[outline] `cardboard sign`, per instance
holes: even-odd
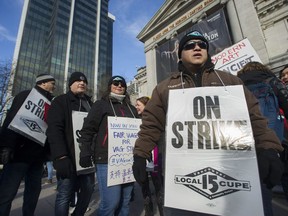
[[[47,124],[44,120],[45,112],[45,107],[47,107],[47,103],[50,107],[50,101],[36,90],[37,89],[33,88],[28,96],[11,122],[8,127],[10,129],[36,142],[42,146],[45,145]]]
[[[263,215],[263,210],[260,185],[254,140],[249,115],[243,89],[240,85],[238,86],[194,88],[174,90],[170,90],[169,95],[169,108],[167,118],[165,182],[165,206],[192,211],[224,216],[232,216]]]
[[[254,61],[262,63],[259,57],[256,52],[247,38],[246,38],[241,41],[225,49],[221,52],[211,57],[212,61],[215,65],[215,69],[217,69],[229,72],[234,75],[237,75],[237,72],[242,68],[249,62]]]
[[[133,162],[133,151],[136,139],[138,138],[138,133],[140,129],[141,119],[130,118],[124,117],[108,117],[108,178],[107,186],[117,185],[136,181],[135,180],[133,174],[132,168]]]
[[[84,118],[87,117],[88,113],[87,112],[73,111],[72,112],[72,121],[73,129],[74,145],[75,153],[76,167],[77,175],[84,174],[92,173],[96,171],[95,170],[94,166],[86,168],[81,167],[79,163],[80,157],[80,151],[79,144],[78,140],[80,136],[79,132],[82,128],[84,122]]]

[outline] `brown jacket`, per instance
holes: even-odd
[[[195,87],[195,83],[190,75],[186,72],[182,72],[178,72],[157,85],[153,91],[151,99],[146,106],[142,116],[142,124],[140,128],[139,136],[135,143],[134,154],[148,159],[151,151],[159,141],[161,134],[165,131],[167,108],[168,110],[168,94],[170,89],[182,89],[181,76],[182,75],[183,84],[184,88],[191,88]],[[274,131],[268,128],[266,118],[263,117],[260,112],[257,100],[249,90],[244,87],[244,91],[247,103],[255,141],[256,149],[266,149],[273,148],[280,152],[283,149]],[[216,70],[207,69],[203,73],[201,86],[223,86],[222,80],[225,86],[232,85],[243,85],[242,81],[237,77],[229,73]],[[221,80],[218,78],[217,73],[221,78]],[[165,152],[165,143],[163,146]]]

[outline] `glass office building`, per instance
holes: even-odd
[[[96,99],[106,89],[108,80],[112,73],[112,44],[114,16],[108,13],[108,6],[109,0],[26,0],[24,3],[13,60],[14,73],[12,77],[13,83],[12,96],[23,90],[32,88],[35,83],[35,79],[38,74],[44,73],[48,73],[52,75],[56,78],[57,87],[55,95],[58,95],[68,90],[67,81],[71,73],[77,71],[83,72],[87,77],[88,81],[89,95]]]

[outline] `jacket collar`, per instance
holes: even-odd
[[[68,95],[70,99],[77,100],[78,100],[81,98],[77,95],[75,94],[70,90],[67,92],[67,96]],[[88,96],[88,95],[84,94],[83,97],[81,97],[82,98],[84,98],[88,100],[89,102],[91,99],[92,98]]]

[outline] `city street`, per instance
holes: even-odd
[[[42,179],[42,183],[43,181],[42,189],[36,210],[35,216],[54,216],[54,206],[56,194],[56,181],[54,177],[53,184],[45,184],[46,177]],[[140,188],[138,184],[135,184],[135,197],[133,202],[131,202],[130,213],[131,216],[144,216],[143,205],[143,201]],[[24,185],[24,183],[22,182],[15,199],[14,199],[10,216],[18,216],[22,215],[22,209]],[[84,216],[96,216],[96,210],[99,204],[99,194],[98,185],[96,182],[95,190],[92,196],[92,198],[89,206],[90,210]],[[155,213],[157,210],[156,205],[154,205]],[[159,215],[158,213],[154,215]]]
[[[56,191],[56,182],[54,178],[54,184],[44,184],[46,178],[43,178],[43,182],[42,189],[40,196],[35,214],[35,216],[54,216],[54,206]],[[274,196],[273,201],[274,212],[274,216],[288,216],[288,206],[283,194],[279,188],[275,188]],[[135,198],[133,202],[131,202],[130,215],[133,216],[144,216],[142,195],[141,194],[141,190],[138,184],[135,184]],[[22,182],[17,195],[13,202],[11,211],[10,216],[18,216],[22,215],[21,209],[23,197],[22,198],[23,193],[24,185]],[[96,210],[99,204],[99,193],[97,183],[95,187],[95,191],[93,194],[92,199],[89,206],[90,210],[84,216],[96,216]],[[156,203],[154,206],[155,213],[157,210]],[[160,216],[157,212],[156,216]]]

